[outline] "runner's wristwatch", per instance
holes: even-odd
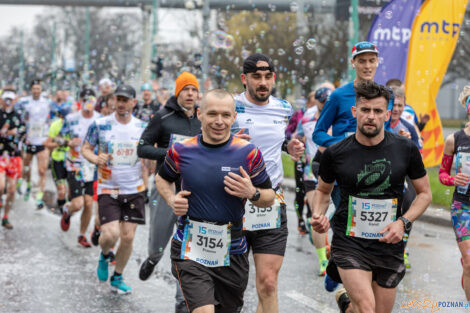
[[[253,198],[248,199],[252,202],[258,201],[259,200],[261,195],[259,190],[257,188],[256,191],[252,197]]]
[[[410,232],[412,227],[412,222],[406,218],[402,216],[397,219],[401,220],[404,224],[404,229],[406,233]]]

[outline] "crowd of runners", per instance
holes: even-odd
[[[288,233],[286,207],[293,204],[297,214],[299,234],[309,238],[318,256],[318,275],[323,276],[326,291],[335,291],[340,312],[392,312],[398,285],[410,267],[406,245],[414,221],[426,210],[431,201],[431,190],[420,152],[423,144],[420,133],[429,119],[428,114],[418,117],[406,101],[403,82],[391,78],[385,87],[373,81],[379,61],[379,52],[373,43],[359,42],[352,49],[350,62],[357,75],[354,80],[337,88],[327,81],[308,94],[301,108],[295,112],[289,102],[274,95],[276,68],[269,56],[257,53],[246,57],[240,77],[246,91],[235,95],[224,89],[212,89],[202,94],[196,75],[185,71],[177,76],[173,94],[161,89],[155,98],[152,83],[141,84],[139,96],[133,87],[124,83],[116,86],[108,79],[100,80],[97,93],[93,87],[82,87],[75,102],[67,90],[60,90],[52,97],[45,97],[41,80],[31,80],[29,96],[20,96],[13,85],[4,86],[1,93],[0,146],[0,188],[3,228],[11,230],[18,221],[10,220],[9,213],[18,197],[34,202],[37,210],[47,208],[61,216],[58,227],[65,232],[69,230],[72,216],[80,213],[77,241],[84,248],[99,246],[96,274],[99,281],[109,282],[113,291],[124,295],[133,289],[124,282],[123,273],[132,252],[134,238],[138,224],[149,223],[148,256],[142,263],[138,275],[143,282],[149,278],[170,242],[171,271],[177,281],[175,312],[241,312],[248,280],[249,262],[254,262],[258,300],[257,313],[278,313],[278,278],[286,250]],[[465,128],[447,138],[439,178],[444,185],[456,186],[451,212],[463,268],[462,287],[470,300],[469,214],[470,146],[470,123]],[[282,152],[289,154],[295,164],[296,197],[294,204],[285,203],[283,187]],[[45,201],[45,187],[48,168],[56,185],[56,202]],[[470,89],[467,85],[459,99],[469,115]],[[37,170],[38,184],[32,186],[32,169]],[[456,158],[456,175],[451,174],[454,154]],[[335,208],[327,216],[328,207]]]

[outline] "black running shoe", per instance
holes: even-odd
[[[305,221],[302,219],[301,218],[298,222],[298,230],[300,235],[304,235],[308,234],[308,229],[306,227]]]
[[[91,239],[92,243],[94,246],[98,246],[99,243],[100,231],[95,225],[94,229],[91,234]]]
[[[343,287],[336,292],[336,301],[341,312],[344,313],[345,313],[350,303],[350,300],[346,290]]]
[[[144,281],[148,279],[154,270],[155,267],[157,263],[147,258],[142,264],[139,273],[139,278]]]

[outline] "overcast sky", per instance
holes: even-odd
[[[12,27],[16,26],[20,27],[24,27],[24,31],[27,32],[31,30],[34,25],[36,15],[43,13],[46,10],[57,7],[45,6],[19,5],[0,5],[0,11],[1,15],[0,24],[0,37],[8,34]],[[185,24],[179,25],[173,21],[180,19],[176,18],[177,15],[181,20],[181,14],[186,14],[180,11],[171,13],[167,10],[160,10],[159,17],[160,22],[159,24],[160,36],[167,40],[173,41],[176,39],[181,39],[181,28]],[[106,8],[106,10],[114,11],[123,11],[135,13],[140,13],[140,8]],[[188,14],[196,14],[196,12],[194,11]]]
[[[2,36],[7,34],[13,26],[25,26],[27,31],[33,26],[34,20],[35,15],[40,13],[44,10],[45,6],[13,5],[0,5],[0,11],[2,16],[1,20],[0,35]]]

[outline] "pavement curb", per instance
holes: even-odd
[[[425,212],[418,219],[419,221],[445,227],[452,227],[451,216],[450,218],[450,213],[447,209],[440,208],[431,204]],[[291,178],[284,178],[283,182],[281,185],[284,190],[291,192],[295,192],[296,187],[295,184],[295,180]]]

